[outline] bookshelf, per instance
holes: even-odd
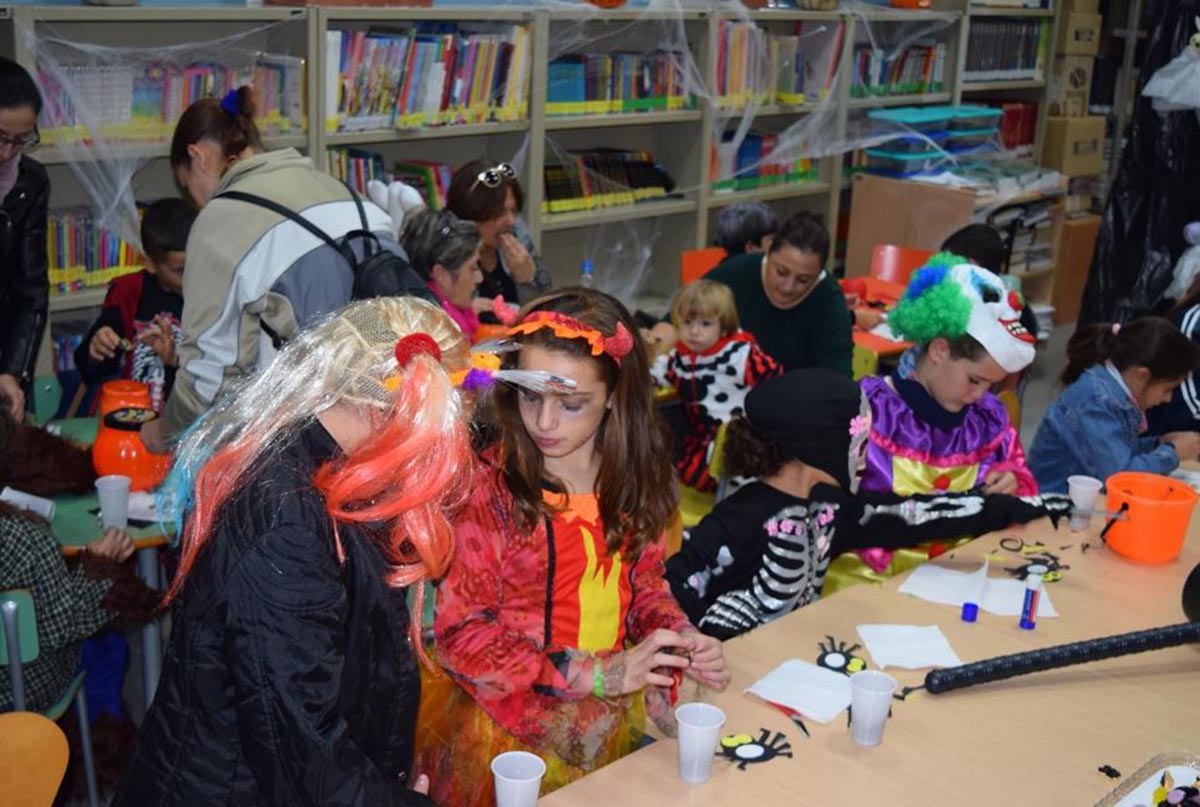
[[[710,245],[714,216],[725,206],[747,200],[769,201],[784,216],[805,208],[819,214],[833,233],[850,187],[839,155],[814,159],[811,173],[800,180],[718,190],[722,165],[714,166],[713,147],[751,115],[750,130],[769,138],[799,123],[840,142],[869,109],[1002,98],[1041,101],[1047,88],[1045,78],[963,82],[971,24],[1013,18],[1028,22],[1047,21],[1053,43],[1059,0],[1049,9],[991,8],[966,0],[934,0],[930,10],[911,11],[853,5],[836,11],[691,9],[678,13],[629,8],[602,10],[589,7],[453,6],[433,8],[277,7],[119,8],[0,6],[0,49],[32,68],[37,57],[19,30],[52,31],[62,38],[117,47],[178,44],[229,36],[275,22],[282,53],[304,59],[306,125],[302,130],[267,137],[269,148],[298,147],[325,168],[329,149],[354,148],[380,153],[388,168],[398,160],[429,160],[454,165],[481,157],[514,162],[527,193],[525,219],[558,284],[576,282],[583,253],[622,242],[651,248],[643,295],[648,306],[661,305],[677,284],[679,251]],[[330,32],[400,31],[434,21],[480,30],[519,26],[527,31],[530,63],[523,107],[506,119],[402,127],[328,127],[327,36]],[[552,60],[573,53],[651,52],[667,41],[686,44],[686,68],[699,78],[700,91],[684,105],[633,111],[550,114],[548,68]],[[680,196],[617,207],[553,214],[543,211],[543,169],[560,154],[602,146],[650,152],[678,184]],[[723,33],[731,23],[750,24],[767,38],[802,37],[806,47],[825,36],[839,39],[831,85],[813,77],[801,102],[773,97],[721,99],[716,92]],[[942,85],[925,92],[854,96],[850,87],[857,44],[899,42],[913,37],[944,49]],[[138,198],[151,198],[176,192],[166,162],[167,142],[136,142],[115,151],[117,157],[142,161],[132,181]],[[65,151],[49,145],[33,155],[51,170],[54,209],[88,203],[70,171]],[[97,306],[101,292],[89,290],[53,300],[55,314]]]

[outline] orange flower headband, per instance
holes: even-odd
[[[606,336],[596,329],[571,316],[556,311],[538,311],[530,314],[521,322],[509,328],[507,336],[527,335],[546,328],[551,329],[555,336],[564,339],[583,339],[590,345],[592,356],[609,355],[620,367],[622,359],[633,350],[634,344],[632,335],[622,323],[618,322],[613,336]]]

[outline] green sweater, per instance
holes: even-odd
[[[741,327],[753,335],[763,349],[789,371],[809,367],[822,367],[851,376],[852,343],[851,335],[852,319],[838,281],[828,274],[799,305],[787,310],[776,308],[769,300],[763,287],[761,271],[762,253],[740,255],[725,260],[704,277],[729,286],[735,297]]]

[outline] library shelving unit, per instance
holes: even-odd
[[[693,9],[670,15],[651,9],[544,8],[509,5],[414,8],[153,7],[116,8],[0,6],[0,49],[36,72],[37,56],[23,31],[51,31],[64,39],[113,46],[161,46],[220,38],[272,22],[282,23],[282,52],[304,59],[306,124],[302,131],[267,140],[271,147],[295,146],[326,167],[328,149],[355,147],[380,153],[388,165],[400,159],[458,164],[479,157],[513,161],[527,193],[525,219],[558,284],[576,281],[582,257],[601,250],[619,262],[624,254],[613,245],[636,246],[635,259],[650,262],[641,291],[647,305],[661,306],[678,281],[679,251],[710,245],[713,219],[722,208],[741,200],[767,200],[784,216],[804,208],[820,215],[833,232],[850,186],[840,154],[818,157],[802,181],[730,185],[714,166],[714,146],[753,113],[753,130],[768,136],[808,125],[828,142],[845,142],[867,111],[879,107],[953,103],[999,93],[1040,100],[1045,82],[1016,81],[966,85],[962,78],[971,21],[990,16],[1045,17],[1054,22],[1056,11],[980,8],[965,0],[933,0],[931,9],[913,11],[857,6],[836,11]],[[531,52],[527,108],[504,120],[455,125],[339,131],[337,121],[327,121],[327,31],[403,30],[421,22],[528,26]],[[547,111],[549,61],[577,49],[597,52],[659,49],[666,30],[673,47],[687,47],[686,58],[702,89],[680,108],[602,114],[556,115]],[[832,82],[806,93],[802,103],[782,103],[768,96],[757,105],[715,97],[722,23],[752,24],[773,37],[822,30],[840,36]],[[543,211],[543,168],[565,153],[603,146],[650,152],[675,180],[679,194],[623,207],[552,213]],[[943,45],[945,66],[941,84],[924,93],[858,94],[850,88],[857,44],[911,37]],[[166,140],[128,146],[123,154],[147,159],[132,181],[138,199],[175,192],[166,161]],[[52,208],[89,204],[58,148],[45,147],[32,156],[49,165],[53,186]],[[103,292],[91,289],[52,300],[55,314],[98,305]]]

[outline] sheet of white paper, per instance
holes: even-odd
[[[893,341],[900,341],[890,328],[886,321],[877,325],[869,331],[871,333],[882,338]]]
[[[851,701],[851,690],[848,676],[798,659],[792,659],[784,662],[750,687],[745,691],[768,701],[785,706],[823,724],[828,724],[841,712],[849,706]]]
[[[920,669],[934,667],[954,667],[963,664],[938,626],[924,626],[877,624],[857,625],[857,630],[873,660],[881,668],[892,666],[908,669]]]
[[[161,519],[157,508],[154,494],[146,491],[137,491],[130,494],[128,510],[128,518],[132,520],[158,523]]]
[[[1200,491],[1200,472],[1184,468],[1178,468],[1169,475],[1174,478],[1179,479],[1184,482],[1195,490]]]
[[[1002,616],[1020,616],[1024,599],[1024,582],[1014,579],[986,578],[982,595],[978,600],[981,573],[986,574],[986,561],[982,568],[974,572],[959,572],[928,563],[917,567],[901,585],[898,589],[900,593],[912,595],[930,602],[961,607],[964,602],[976,601],[980,608],[992,614]],[[1038,617],[1053,618],[1058,616],[1044,584],[1039,602]]]

